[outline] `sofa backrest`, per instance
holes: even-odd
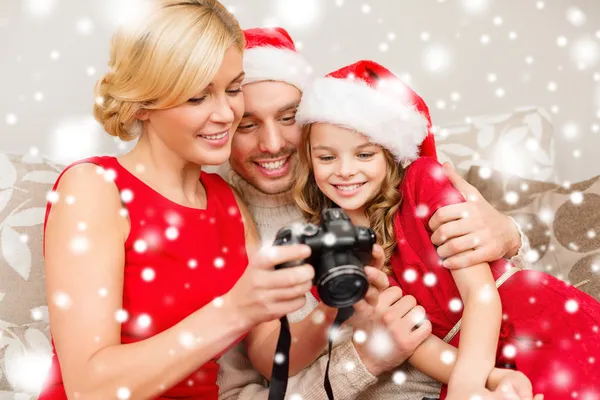
[[[36,321],[47,321],[43,256],[43,222],[48,194],[64,166],[56,164],[36,156],[6,153],[0,153],[0,322],[5,325],[20,325]]]

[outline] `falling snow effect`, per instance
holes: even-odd
[[[428,206],[424,204],[421,204],[417,206],[417,207],[415,215],[420,218],[424,218],[429,214],[429,210]]]
[[[451,311],[456,313],[457,312],[461,311],[463,306],[462,301],[459,299],[452,299],[449,304],[449,307]]]
[[[213,305],[218,308],[222,307],[224,303],[224,301],[222,297],[218,297],[213,300]]]
[[[575,205],[579,205],[583,203],[584,197],[583,193],[576,191],[570,195],[570,198],[571,202]]]
[[[120,387],[117,391],[116,395],[119,400],[127,400],[130,398],[131,394],[129,388],[125,387]]]
[[[451,351],[443,351],[441,355],[441,362],[447,365],[450,365],[454,363],[456,356],[455,358],[455,353]]]
[[[112,182],[114,181],[116,177],[116,173],[115,170],[111,169],[105,169],[107,170],[101,169],[99,169],[100,173],[102,173],[104,177],[104,179],[108,182]]]
[[[367,334],[365,331],[361,330],[355,330],[353,335],[355,343],[361,344],[365,343],[367,339]]]
[[[326,316],[324,312],[321,310],[315,310],[311,315],[312,321],[316,324],[322,324],[325,320]]]
[[[281,353],[276,353],[274,357],[274,362],[277,364],[283,364],[281,363],[285,362],[285,355]]]
[[[410,283],[414,282],[417,278],[417,272],[413,269],[408,269],[404,271],[403,277],[405,281]]]
[[[256,13],[260,18],[253,25],[263,22],[288,27],[299,40],[298,47],[312,53],[321,45],[328,49],[329,40],[338,42],[338,48],[357,59],[359,50],[345,40],[344,27],[326,22],[333,12],[350,12],[363,23],[368,33],[362,36],[361,43],[383,61],[392,63],[404,81],[415,85],[428,97],[435,123],[465,120],[476,125],[481,124],[471,109],[500,114],[524,103],[543,107],[552,114],[557,151],[562,157],[562,165],[573,165],[558,178],[575,183],[583,169],[587,177],[598,174],[584,165],[596,165],[594,148],[600,145],[600,36],[598,15],[592,7],[572,2],[531,1],[523,4],[520,15],[508,12],[501,3],[487,0],[436,1],[443,16],[455,11],[456,18],[444,17],[450,34],[434,27],[437,23],[408,32],[389,18],[389,5],[339,0],[290,2],[272,0]],[[54,159],[67,162],[100,152],[123,152],[130,145],[118,140],[107,140],[97,123],[89,114],[89,107],[64,100],[64,107],[50,113],[49,103],[55,105],[65,89],[51,83],[64,81],[59,74],[74,74],[69,90],[85,90],[88,94],[93,84],[105,71],[105,61],[87,59],[49,32],[48,46],[31,50],[26,45],[9,47],[5,66],[16,70],[10,76],[17,82],[32,82],[14,92],[9,84],[5,90],[6,106],[0,108],[0,122],[11,137],[21,136],[30,140],[30,157],[49,153]],[[132,23],[143,14],[140,0],[110,0],[85,7],[77,14],[65,12],[64,3],[57,0],[24,0],[17,7],[26,19],[21,21],[11,15],[0,17],[0,32],[5,33],[19,25],[59,22],[89,48],[99,47],[107,25]],[[511,146],[501,147],[503,164],[506,171],[520,173],[528,167],[525,158],[545,159],[544,146],[540,141],[527,138],[518,144],[529,156],[515,155]],[[191,274],[213,267],[223,272],[230,264],[224,250],[205,260],[194,253],[186,255],[179,265]],[[74,254],[83,255],[94,245],[86,239],[87,225],[81,221],[77,227],[79,234],[68,243]],[[152,315],[133,312],[131,322],[127,310],[117,310],[114,319],[147,328],[153,325]],[[178,242],[183,238],[181,221],[171,220],[157,233],[162,240]],[[440,284],[435,274],[406,270],[405,281],[420,283],[433,289]],[[147,266],[136,272],[135,277],[151,286],[162,280],[155,267]],[[42,376],[49,366],[38,360],[29,359],[22,362],[22,369],[35,377]],[[528,198],[526,185],[508,192],[502,200],[510,207]],[[225,3],[229,9],[245,21],[253,21],[245,2],[232,0]],[[146,257],[153,245],[151,238],[140,236],[133,241],[134,251]],[[531,263],[539,262],[546,251],[555,251],[553,243],[529,251],[525,257]],[[555,222],[555,209],[543,207],[537,211],[537,218],[548,226]],[[73,305],[69,294],[57,292],[50,298],[58,307],[66,309]],[[573,206],[584,207],[587,201],[585,190],[568,193],[568,200]],[[576,299],[559,304],[567,315],[579,315],[582,309]],[[469,80],[460,79],[472,55],[480,53],[481,67],[468,66],[473,75]],[[76,198],[49,191],[47,201],[75,204]],[[561,19],[523,30],[522,23],[536,18],[544,23],[551,13]],[[139,201],[131,190],[123,189],[120,197],[124,204]],[[571,397],[590,400],[600,395],[583,391],[573,391]],[[570,241],[566,246],[574,252],[583,252],[583,242]],[[453,299],[448,306],[455,313],[463,310],[461,299]],[[112,169],[100,170],[107,182],[113,182],[117,174]],[[555,375],[556,381],[566,384],[572,377],[563,370]],[[117,399],[131,398],[130,388],[123,387],[116,392]],[[403,385],[407,377],[400,371],[393,373],[393,383]],[[491,179],[493,168],[483,167],[478,172],[481,179]],[[507,357],[517,354],[518,348],[507,344],[502,353]],[[18,242],[29,245],[34,238],[19,231]],[[585,228],[584,235],[589,240],[597,239],[598,230]],[[600,273],[600,260],[585,267],[594,273]],[[193,345],[194,337],[182,335],[181,346]],[[43,311],[37,309],[30,311],[34,321],[43,318]],[[96,288],[98,297],[105,298],[109,293],[106,288]],[[465,156],[483,164],[481,154],[475,153]],[[467,20],[471,29],[466,29],[451,22]],[[441,362],[454,362],[453,355],[444,354]],[[222,297],[214,297],[213,306],[222,307]],[[311,38],[310,32],[326,31],[330,39],[321,34]],[[426,207],[416,210],[420,216],[429,214]],[[324,320],[323,314],[313,317],[316,324]],[[357,366],[347,362],[344,366],[349,372]],[[238,214],[236,206],[228,210],[232,217]],[[26,64],[36,65],[36,72],[22,66]],[[534,304],[542,299],[531,296],[528,302]],[[364,341],[370,342],[375,335],[365,335]],[[127,209],[123,208],[119,215],[128,217]],[[135,170],[142,174],[145,169],[141,164]],[[584,336],[574,335],[573,340],[585,340]],[[597,363],[596,357],[589,357],[589,364]],[[544,265],[550,271],[556,271],[556,266]],[[293,394],[292,400],[301,400],[301,395]],[[481,134],[478,139],[486,144],[486,137]],[[74,69],[68,68],[73,62],[79,66]],[[521,134],[513,131],[513,139]],[[510,70],[501,66],[511,64]]]
[[[165,232],[165,235],[168,240],[175,240],[179,236],[179,232],[177,228],[170,226],[172,227],[168,227]]]
[[[154,280],[156,274],[155,273],[154,269],[150,268],[145,268],[142,272],[142,279],[145,281],[149,282],[153,280]]]
[[[407,378],[406,374],[404,372],[400,371],[397,371],[393,373],[392,377],[393,383],[400,386],[402,385],[406,382]]]
[[[354,370],[356,368],[356,364],[354,362],[350,361],[344,363],[344,369],[346,372],[350,372]]]
[[[216,257],[214,261],[214,266],[219,269],[224,267],[225,263],[225,260],[221,257]]]
[[[183,332],[185,333],[180,334],[179,339],[181,346],[187,349],[191,348],[195,345],[196,340],[192,334],[188,332]]]
[[[128,203],[132,201],[133,199],[133,192],[129,189],[125,189],[121,191],[121,199],[124,203]]]
[[[82,254],[87,252],[89,248],[89,243],[88,239],[84,236],[75,236],[71,241],[71,251],[75,254]]]
[[[517,350],[515,346],[513,345],[505,345],[502,351],[504,356],[507,358],[511,359],[515,357],[517,353]]]
[[[151,318],[150,316],[146,314],[141,314],[137,319],[137,323],[140,328],[144,329],[149,327],[151,323]]]
[[[423,279],[425,285],[429,287],[431,287],[435,286],[437,282],[437,278],[435,274],[433,273],[426,273]]]
[[[387,329],[375,328],[371,333],[371,334],[367,341],[367,347],[371,355],[377,358],[384,358],[393,351],[394,347],[394,340]]]
[[[518,193],[513,191],[510,191],[506,193],[505,198],[506,203],[510,205],[514,205],[518,203],[519,199],[519,195]]]
[[[56,203],[59,199],[60,197],[58,192],[52,190],[47,193],[46,200],[50,203]]]
[[[52,297],[55,305],[60,308],[63,309],[67,309],[71,307],[72,303],[70,296],[66,293],[62,292],[56,292]]]
[[[569,300],[568,300],[565,305],[565,308],[568,313],[575,313],[579,309],[579,305],[577,301],[573,299]]]
[[[115,314],[115,318],[118,322],[122,323],[126,322],[129,318],[129,316],[128,312],[122,309],[119,309]]]

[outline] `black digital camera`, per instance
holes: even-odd
[[[322,301],[329,306],[339,308],[352,306],[364,297],[368,288],[368,282],[363,268],[372,261],[372,252],[373,246],[376,242],[376,236],[373,230],[366,227],[353,225],[346,213],[341,208],[328,208],[323,211],[320,225],[310,224],[301,224],[284,227],[277,232],[274,245],[306,244],[312,249],[311,255],[307,259],[276,265],[276,269],[291,267],[307,263],[313,266],[315,271],[314,284]]]

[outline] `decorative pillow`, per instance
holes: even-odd
[[[473,117],[467,124],[442,127],[436,134],[436,145],[440,162],[448,161],[460,172],[465,176],[471,166],[481,166],[533,180],[552,182],[556,180],[554,169],[555,160],[554,151],[554,134],[550,116],[543,108],[528,107],[519,109],[502,115]]]
[[[11,392],[0,390],[0,400],[37,400],[37,395],[30,394],[19,392],[9,391]]]
[[[527,257],[535,269],[545,271],[576,286],[600,301],[600,176],[570,185],[568,188],[553,184],[529,180],[507,175],[481,167],[472,167],[469,172],[467,178],[495,208],[514,218],[528,237],[532,250]]]
[[[51,364],[52,352],[49,327],[46,322],[36,322],[19,326],[3,327],[0,331],[0,389],[13,391],[3,393],[10,393],[11,397],[4,397],[0,391],[0,398],[24,400],[35,398],[40,391],[45,380]]]
[[[42,242],[43,236],[43,223],[47,196],[58,176],[64,167],[31,155],[17,155],[0,153],[0,321],[6,321],[11,324],[19,325],[38,320],[47,320],[47,316]]]

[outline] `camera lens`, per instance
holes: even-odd
[[[363,269],[354,265],[343,265],[330,269],[321,279],[317,284],[319,295],[324,303],[330,306],[339,308],[351,306],[363,298],[368,288],[368,284],[366,276]]]

